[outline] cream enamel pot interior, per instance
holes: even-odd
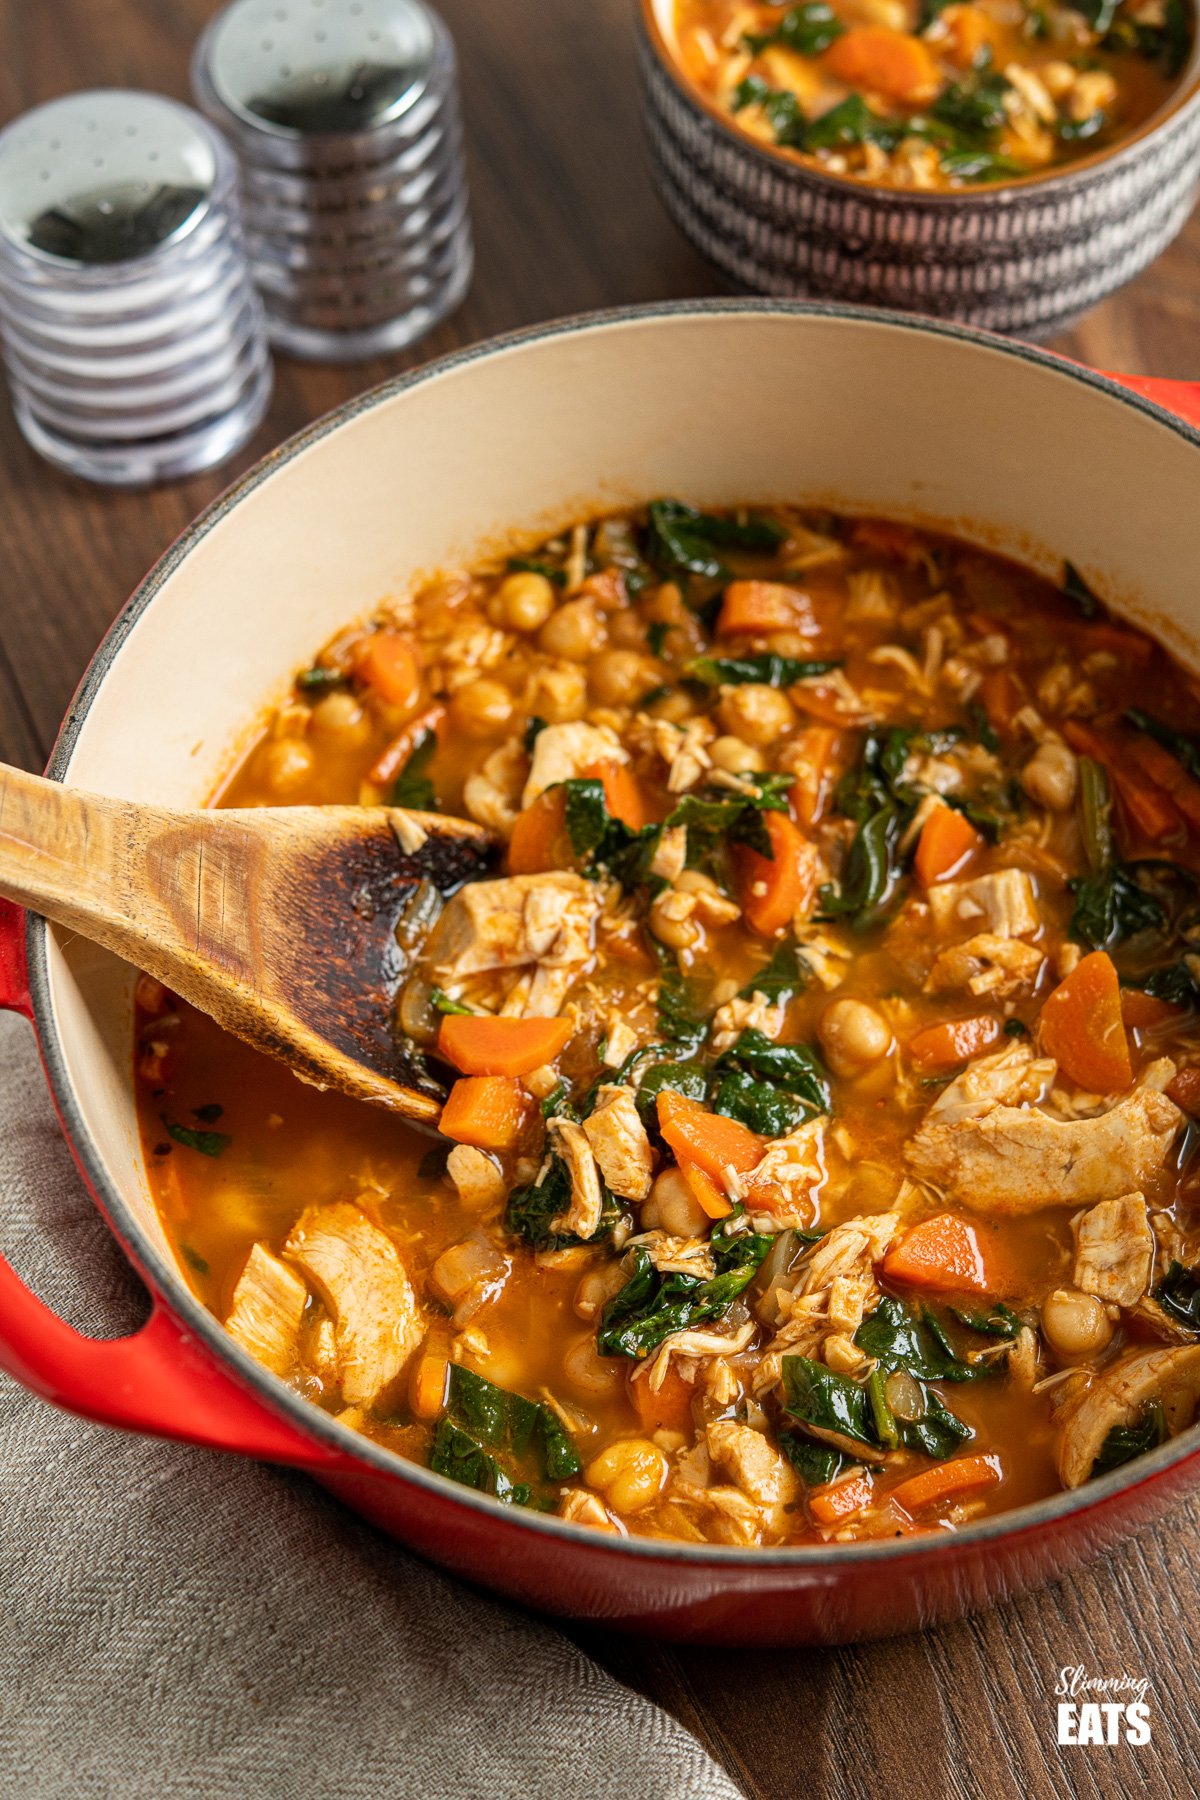
[[[1055,572],[1067,556],[1117,606],[1200,666],[1200,433],[1107,379],[1000,339],[896,315],[756,302],[719,302],[598,317],[552,326],[449,359],[373,392],[293,440],[210,509],[150,575],[99,651],[66,722],[51,768],[65,782],[145,802],[201,803],[242,745],[255,718],[335,629],[424,573],[562,524],[583,512],[671,493],[702,504],[799,499],[938,523]],[[66,945],[34,918],[27,923],[28,991],[24,987],[15,914],[0,914],[0,989],[7,1004],[32,1012],[60,1112],[83,1174],[156,1300],[147,1331],[113,1345],[82,1340],[43,1309],[0,1262],[0,1365],[48,1397],[97,1419],[304,1466],[387,1530],[456,1571],[539,1608],[665,1635],[731,1643],[828,1641],[912,1628],[1047,1578],[1127,1535],[1200,1478],[1198,1430],[1084,1489],[947,1534],[876,1545],[761,1551],[619,1539],[499,1506],[367,1443],[298,1398],[239,1352],[193,1297],[168,1255],[140,1161],[132,1098],[131,971],[77,941]]]

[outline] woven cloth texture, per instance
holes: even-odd
[[[681,1724],[610,1677],[553,1628],[439,1574],[342,1509],[303,1476],[89,1425],[46,1406],[0,1374],[0,1793],[32,1800],[543,1800],[738,1800],[738,1791]],[[110,1337],[137,1327],[145,1299],[79,1181],[54,1118],[27,1026],[0,1019],[0,1248],[41,1297],[80,1331]]]

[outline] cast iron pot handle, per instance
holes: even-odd
[[[106,1425],[320,1471],[353,1466],[353,1459],[308,1437],[240,1383],[175,1318],[156,1294],[146,1326],[129,1337],[108,1341],[88,1339],[63,1322],[26,1287],[9,1264],[0,1255],[0,1368],[44,1399],[68,1411]],[[33,1020],[24,951],[25,913],[8,901],[0,899],[0,1008]]]

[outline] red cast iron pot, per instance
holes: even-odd
[[[414,576],[598,508],[675,492],[699,503],[797,498],[941,524],[1054,572],[1065,555],[1126,615],[1152,626],[1185,658],[1200,635],[1194,587],[1200,560],[1200,384],[1113,380],[1000,338],[896,315],[771,303],[721,302],[613,314],[554,325],[453,357],[382,387],[313,426],[251,472],[200,519],[154,570],[117,621],[84,679],[50,765],[58,779],[148,802],[198,803],[247,740],[253,720],[321,641]],[[1098,1482],[949,1534],[858,1546],[748,1550],[610,1537],[477,1496],[354,1435],[245,1357],[197,1300],[169,1254],[148,1194],[132,1109],[132,971],[0,902],[0,1004],[32,1020],[62,1123],[84,1180],[153,1298],[152,1316],[140,1333],[115,1343],[86,1340],[51,1314],[0,1259],[0,1367],[54,1404],[106,1424],[304,1468],[346,1503],[433,1561],[537,1609],[664,1637],[725,1644],[798,1644],[894,1633],[942,1620],[1061,1574],[1155,1519],[1200,1477],[1197,1429]]]

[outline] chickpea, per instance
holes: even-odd
[[[705,1233],[710,1222],[685,1177],[678,1168],[668,1168],[657,1176],[648,1199],[641,1208],[639,1222],[641,1230],[662,1229],[674,1237],[698,1237]]]
[[[818,1036],[828,1064],[835,1074],[848,1077],[859,1074],[876,1063],[887,1054],[892,1045],[892,1033],[884,1018],[872,1007],[859,1000],[845,998],[834,1001],[825,1009],[818,1026]]]
[[[349,691],[334,691],[323,696],[311,710],[311,730],[334,750],[349,751],[363,747],[371,735],[371,723],[365,709],[357,698]]]
[[[616,613],[610,620],[608,625],[610,640],[623,648],[646,651],[646,625],[638,613],[627,608]]]
[[[560,605],[540,630],[538,638],[539,648],[548,655],[573,662],[584,662],[605,643],[606,631],[590,600],[576,600]]]
[[[723,690],[717,708],[717,715],[725,731],[755,745],[767,745],[793,729],[796,723],[796,713],[788,697],[779,690],[763,684],[751,683]]]
[[[580,1280],[574,1298],[574,1309],[581,1318],[589,1321],[595,1318],[605,1303],[625,1284],[626,1276],[619,1260],[607,1262],[599,1268],[588,1271]]]
[[[1042,1304],[1041,1313],[1042,1329],[1050,1348],[1063,1359],[1074,1359],[1096,1354],[1107,1346],[1113,1336],[1113,1326],[1102,1303],[1098,1298],[1075,1289],[1060,1288],[1052,1292]]]
[[[633,706],[643,694],[653,687],[658,675],[657,667],[643,655],[632,649],[610,648],[602,651],[591,659],[588,670],[590,691],[602,706]]]
[[[692,915],[695,909],[695,901],[689,896],[670,889],[656,897],[650,908],[648,923],[653,936],[670,949],[681,950],[692,947],[699,940],[700,930]]]
[[[602,1395],[613,1393],[624,1383],[624,1371],[617,1365],[618,1359],[601,1357],[597,1351],[594,1336],[590,1334],[578,1340],[563,1356],[563,1367],[568,1379],[578,1389],[587,1394]]]
[[[296,738],[286,737],[274,741],[265,748],[262,757],[262,773],[267,786],[275,797],[283,797],[296,791],[311,776],[315,763],[314,751],[306,743]]]
[[[490,678],[482,677],[461,688],[453,698],[450,709],[453,723],[470,736],[482,738],[498,734],[508,725],[514,706],[513,694],[502,683]]]
[[[601,1493],[615,1512],[627,1515],[641,1511],[654,1504],[662,1490],[668,1474],[667,1458],[656,1445],[647,1439],[626,1439],[617,1441],[599,1454],[586,1468],[585,1478],[590,1486]]]
[[[488,602],[487,611],[493,623],[507,629],[526,632],[537,631],[547,622],[555,608],[556,594],[553,583],[545,576],[532,570],[509,574]]]
[[[709,753],[715,766],[729,773],[738,773],[762,771],[766,766],[766,760],[761,751],[735,736],[725,735],[716,739],[709,748]]]
[[[579,721],[585,714],[587,701],[587,686],[584,671],[570,662],[535,669],[530,679],[525,701],[526,709],[531,716],[544,718],[550,724]]]
[[[1048,740],[1040,746],[1021,772],[1020,781],[1026,793],[1035,803],[1053,811],[1066,812],[1074,804],[1078,782],[1078,762],[1076,756],[1064,743]]]
[[[688,694],[681,688],[672,690],[653,702],[648,709],[652,717],[666,720],[671,723],[682,724],[695,714],[696,706]]]

